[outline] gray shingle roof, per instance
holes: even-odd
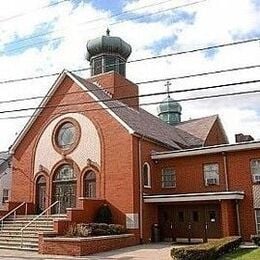
[[[164,122],[158,118],[144,110],[140,108],[137,110],[134,109],[117,100],[111,100],[111,98],[106,92],[96,85],[74,74],[73,75],[76,79],[89,90],[100,100],[108,100],[103,102],[109,108],[122,120],[132,129],[138,134],[142,135],[146,137],[154,140],[175,149],[182,149],[194,147],[202,146],[207,137],[206,132],[210,132],[209,131],[212,125],[208,123],[214,121],[215,116],[211,117],[203,118],[195,120],[186,121],[177,126],[172,126]],[[199,135],[196,131],[196,129],[191,129],[194,127],[198,127],[199,125],[204,126],[203,130]],[[192,131],[194,131],[194,135]]]

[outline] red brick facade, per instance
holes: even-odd
[[[220,232],[218,236],[227,236],[241,234],[244,240],[249,240],[251,235],[256,233],[253,202],[252,181],[250,166],[250,160],[254,158],[260,158],[260,149],[252,149],[240,151],[211,153],[156,160],[152,159],[152,153],[173,150],[168,145],[140,134],[134,134],[125,125],[93,98],[87,91],[83,91],[79,84],[69,76],[65,76],[58,85],[55,92],[30,126],[17,143],[14,149],[12,166],[13,168],[11,202],[18,202],[26,201],[36,205],[36,183],[39,176],[46,176],[46,206],[53,202],[53,182],[57,167],[65,163],[73,165],[76,175],[76,204],[74,209],[69,209],[67,213],[67,221],[62,221],[55,223],[55,230],[62,235],[70,222],[92,222],[99,206],[105,203],[109,205],[113,214],[113,222],[126,225],[126,214],[138,214],[138,226],[128,231],[136,235],[136,239],[147,242],[151,240],[152,232],[152,225],[159,222],[160,211],[167,206],[190,207],[195,204],[201,207],[215,206],[219,211],[217,217]],[[98,133],[100,144],[100,166],[85,159],[85,164],[82,168],[71,154],[64,155],[51,168],[35,170],[35,158],[39,140],[50,124],[64,113],[73,113],[83,115],[91,121]],[[197,201],[193,204],[185,202],[179,203],[145,203],[142,195],[167,195],[197,193],[225,192],[227,191],[239,191],[244,192],[244,199],[239,201],[239,206],[235,200]],[[109,73],[91,78],[91,82],[97,82],[112,95],[112,99],[133,96],[138,94],[137,86],[116,73]],[[84,177],[87,170],[93,170],[96,175],[96,199],[92,201],[84,198]],[[211,128],[204,143],[205,146],[216,145],[225,143],[226,138],[220,124],[217,120]],[[219,185],[212,185],[206,186],[203,173],[203,164],[217,163],[219,167]],[[176,188],[162,188],[162,171],[165,167],[174,169],[176,176]],[[143,188],[143,163],[148,163],[150,168],[151,188]],[[106,250],[131,244],[116,240],[103,244]],[[48,253],[62,253],[64,249],[57,248],[50,240],[48,245],[49,251],[43,249],[39,250]],[[123,100],[121,101],[129,106],[138,111],[138,98]],[[87,244],[84,249],[89,253],[97,252],[100,245],[96,241],[91,250]],[[79,248],[71,255],[79,255]],[[70,245],[66,241],[66,251]],[[45,153],[48,153],[48,146]],[[239,209],[239,216],[236,215]]]

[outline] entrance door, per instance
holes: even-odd
[[[60,202],[54,207],[54,213],[66,213],[66,209],[68,208],[72,208],[76,206],[76,177],[72,168],[68,165],[63,165],[58,171],[53,182],[54,182],[53,193],[53,202],[58,201]]]
[[[55,191],[54,200],[60,202],[60,213],[65,213],[67,208],[72,208],[76,206],[76,183],[74,182],[65,182],[63,183],[56,183],[55,187]],[[57,204],[56,208],[55,213],[58,213],[59,211],[59,205]]]
[[[190,239],[194,238],[205,239],[206,237],[211,238],[216,238],[220,236],[220,234],[219,209],[218,205],[198,205],[176,206],[163,206],[159,207],[159,221],[162,233],[162,239],[167,241],[171,240],[175,240],[177,238],[181,238]]]
[[[37,181],[36,186],[36,210],[38,214],[42,212],[43,212],[46,207],[46,180],[44,176],[40,176]]]
[[[159,210],[159,222],[161,239],[164,241],[172,241],[174,240],[173,227],[174,220],[173,213],[173,208],[171,207],[160,207]]]
[[[216,238],[221,236],[220,223],[220,218],[219,209],[218,205],[213,205],[211,206],[206,208],[206,214],[207,232],[207,237],[210,238]]]

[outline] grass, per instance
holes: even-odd
[[[260,258],[260,248],[254,249],[244,249],[238,248],[238,249],[234,251],[231,253],[227,254],[219,259],[223,260],[235,259],[242,260],[259,260]]]

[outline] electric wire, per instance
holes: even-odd
[[[26,15],[39,10],[47,8],[58,5],[59,4],[70,1],[72,0],[60,0],[62,1],[58,1],[41,7],[36,8],[32,10],[30,10],[26,12],[21,13],[13,15],[13,16],[6,17],[2,19],[0,19],[0,23],[6,22],[23,16],[27,16]]]
[[[197,48],[192,49],[188,50],[173,52],[165,54],[152,56],[128,61],[124,63],[131,63],[146,61],[156,59],[164,58],[174,56],[182,55],[186,54],[193,53],[210,50],[218,48],[222,48],[227,47],[234,46],[242,44],[246,44],[260,41],[260,37],[256,37],[258,38],[254,38],[243,40],[230,42],[213,45],[205,47]],[[27,77],[14,79],[9,79],[1,81],[0,80],[0,84],[5,84],[24,81],[30,80],[41,79],[43,78],[56,76],[60,74],[59,72],[53,72],[55,73],[44,74],[36,76]],[[91,69],[91,66],[86,68],[72,69],[71,72],[79,72],[86,71]],[[109,66],[113,66],[115,64],[113,64]],[[123,63],[118,63],[120,64],[118,65],[123,64]]]
[[[260,79],[258,80],[240,81],[238,82],[228,83],[217,85],[198,88],[192,88],[179,90],[167,91],[152,93],[137,95],[128,96],[115,99],[118,101],[125,100],[127,100],[136,98],[140,98],[149,97],[168,94],[179,93],[183,93],[197,91],[213,89],[225,87],[236,86],[240,85],[260,83]],[[11,113],[21,112],[33,110],[39,110],[49,108],[66,107],[70,106],[83,105],[89,104],[106,102],[110,102],[115,101],[109,97],[109,98],[102,99],[96,100],[73,103],[70,103],[55,105],[42,106],[21,108],[17,109],[5,110],[0,111],[0,114]],[[101,89],[99,89],[99,91],[104,91]]]
[[[260,93],[260,90],[253,90],[249,91],[237,92],[218,94],[214,95],[201,96],[188,98],[174,100],[177,102],[184,102],[198,100],[214,98],[223,97],[234,96],[250,94]],[[126,105],[118,105],[118,106],[103,108],[97,108],[81,110],[74,110],[74,111],[69,109],[65,111],[52,114],[52,116],[61,115],[69,113],[79,113],[95,111],[104,110],[108,110],[120,108],[124,108],[128,109],[130,108]],[[27,118],[31,118],[45,116],[45,115],[38,114],[40,115],[33,114],[33,115],[10,116],[6,117],[0,117],[0,120],[19,119]],[[133,105],[133,107],[135,107],[153,105],[163,104],[162,100],[161,102],[155,101],[157,102],[152,102],[142,103],[138,105]]]
[[[40,45],[44,43],[53,42],[66,38],[65,36],[61,36],[53,39],[45,40],[41,41],[31,44],[25,45],[23,46],[10,49],[8,51],[4,51],[0,52],[0,54],[4,55],[5,54],[9,54],[25,48],[36,46]],[[156,12],[136,17],[130,18],[127,19],[130,20],[136,20],[140,19],[144,17],[151,16],[161,13],[185,7],[190,6],[204,2],[209,0],[202,0],[194,2],[177,6]],[[14,44],[16,44],[20,42],[25,41],[49,34],[54,32],[58,30],[53,30],[48,32],[41,34],[25,38],[14,42]],[[103,18],[98,18],[96,19],[90,20],[81,24],[84,24],[93,22],[97,22],[100,19],[105,19]],[[113,26],[121,23],[125,21],[118,21],[113,23],[109,24],[109,26]],[[87,30],[93,30],[101,27],[97,27],[90,28]],[[137,8],[133,11],[140,9],[142,8]],[[115,17],[120,15],[116,14],[115,13]],[[170,0],[163,2],[160,3],[164,3],[169,1]],[[147,6],[151,6],[153,5],[149,5]],[[114,15],[110,16],[113,17],[113,16]]]
[[[211,71],[185,75],[169,77],[138,82],[132,83],[138,85],[142,85],[156,83],[165,81],[176,80],[198,77],[217,74],[236,71],[242,70],[246,70],[251,69],[260,68],[260,64],[255,64],[257,65],[251,65],[247,66],[230,68],[218,70]],[[20,102],[32,100],[40,99],[48,97],[52,97],[54,95],[50,95],[46,95],[34,96],[21,98],[5,100],[0,101],[0,104],[6,104]],[[59,94],[55,94],[56,98],[58,96],[62,96],[71,95],[73,94],[85,92],[86,93],[91,92],[93,93],[97,91],[100,91],[100,89],[96,89],[98,90],[89,90],[71,91],[73,92]],[[116,86],[117,90],[118,88],[122,88],[126,86],[127,85],[124,84]],[[106,87],[106,90],[114,88],[115,87]]]

